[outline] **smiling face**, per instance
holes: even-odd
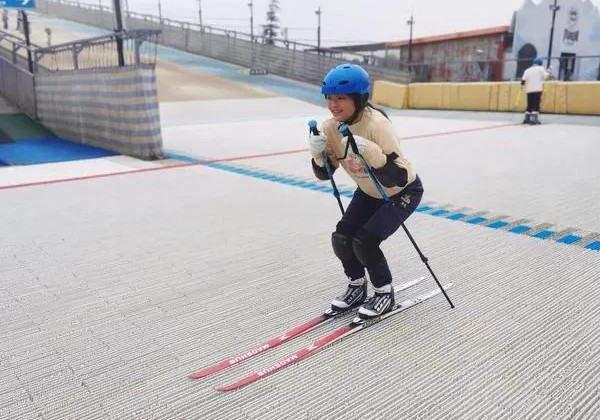
[[[329,94],[331,95],[326,95],[327,106],[329,110],[332,114],[334,119],[340,123],[345,122],[350,120],[354,113],[356,108],[353,99],[348,95],[333,95]]]

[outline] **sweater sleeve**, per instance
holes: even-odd
[[[313,171],[317,179],[322,180],[327,180],[329,179],[329,175],[326,168],[324,164],[324,162],[322,167],[316,162],[314,158],[311,161]],[[333,174],[337,168],[334,166],[329,157],[327,157],[328,162],[331,169],[332,174],[333,176]],[[321,163],[322,162],[324,160],[320,159]]]
[[[390,121],[387,120],[380,123],[374,133],[373,139],[379,146],[384,159],[379,159],[378,165],[372,165],[374,174],[385,187],[404,186],[408,183],[408,170],[402,164],[402,159],[399,158],[400,149],[396,134]]]

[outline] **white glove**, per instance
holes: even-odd
[[[308,140],[311,155],[315,158],[320,158],[325,150],[326,149],[327,137],[321,134],[319,135],[311,135]]]
[[[354,135],[354,139],[359,152],[361,155],[364,154],[367,147],[367,144],[368,140],[360,136]],[[346,150],[346,146],[348,141],[348,137],[344,137],[342,140],[342,145],[344,150]],[[353,152],[351,147],[349,148],[350,152]]]

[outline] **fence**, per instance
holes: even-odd
[[[31,69],[35,73],[47,71],[72,70],[94,68],[103,68],[119,66],[119,58],[117,46],[117,40],[123,44],[123,65],[155,65],[157,54],[157,42],[161,32],[155,30],[132,30],[79,40],[49,47],[43,47],[33,44],[28,47],[22,39],[4,31],[0,31],[0,55],[13,64],[24,69]],[[28,60],[31,55],[31,64]]]
[[[44,48],[38,48],[34,50],[34,61],[36,71],[49,71],[115,67],[120,66],[117,41],[122,42],[123,48],[123,66],[147,64],[155,66],[157,53],[157,43],[160,33],[156,30],[132,30],[90,38]]]
[[[413,82],[467,82],[490,81],[504,81],[519,80],[525,69],[532,65],[533,58],[526,59],[485,60],[465,61],[444,61],[424,63],[415,63],[411,65]],[[562,57],[551,57],[550,64],[552,78],[564,81],[595,81],[600,80],[600,56],[577,56],[568,58]],[[546,59],[544,65],[548,64]]]
[[[160,159],[163,153],[155,70],[157,42],[160,33],[156,30],[134,30],[116,33],[43,48],[36,45],[27,46],[22,39],[0,31],[0,92],[31,117],[39,119],[42,124],[64,139],[95,146],[144,159]]]
[[[32,118],[34,119],[37,113],[36,106],[36,100],[33,74],[15,65],[3,56],[0,56],[0,91],[11,103],[15,105]]]
[[[126,12],[124,18],[125,26],[129,29],[147,28],[161,30],[160,42],[167,46],[248,68],[255,71],[269,73],[314,84],[320,84],[323,76],[331,67],[346,62],[355,62],[364,65],[374,79],[383,79],[403,83],[409,82],[408,72],[400,69],[390,69],[371,65],[369,56],[316,47],[312,45],[280,39],[269,40],[261,36],[252,36],[248,34],[185,22],[132,12]],[[37,0],[37,11],[69,20],[111,30],[115,25],[112,8],[91,4],[80,4],[76,1],[64,0]]]

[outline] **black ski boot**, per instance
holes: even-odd
[[[364,277],[349,282],[347,289],[345,293],[335,298],[331,304],[331,310],[335,312],[341,312],[360,306],[367,299],[367,282]]]
[[[360,318],[365,319],[376,318],[392,310],[395,304],[394,288],[390,285],[379,288],[375,288],[375,295],[360,307],[358,313]]]

